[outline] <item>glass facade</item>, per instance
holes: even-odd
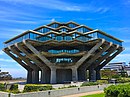
[[[41,41],[45,42],[43,41],[53,40],[57,40],[58,42],[63,41],[70,41],[74,39],[84,42],[86,42],[90,40],[99,39],[104,39],[109,42],[111,42],[115,44],[117,44],[121,46],[122,46],[122,42],[117,40],[118,39],[114,39],[110,36],[106,35],[101,32],[97,31],[98,32],[86,33],[90,31],[91,30],[86,27],[87,26],[75,27],[78,26],[74,23],[62,24],[55,23],[48,25],[53,28],[48,28],[44,26],[43,27],[38,29],[39,30],[34,30],[41,33],[37,33],[31,32],[31,31],[26,34],[23,35],[19,37],[14,39],[7,43],[4,43],[8,46],[9,45],[15,44],[13,43],[22,42],[20,41],[28,39],[33,40]],[[53,31],[56,31],[60,33],[61,32],[65,32],[68,34],[57,34],[52,32],[51,31],[56,28],[59,28],[57,27],[61,27],[60,29],[56,30]],[[71,31],[76,30],[78,32],[76,32],[69,34],[69,30],[70,30],[71,33]],[[42,33],[47,33],[47,32],[51,32],[51,33],[52,34],[44,35],[46,34],[42,35]],[[67,27],[74,28],[73,30],[72,29],[68,29],[66,27]],[[66,25],[66,26],[65,28],[64,26]],[[81,33],[83,34],[78,34]]]
[[[71,50],[61,49],[63,50],[48,50],[48,52],[55,54],[63,53],[63,52],[68,53],[75,54],[73,53],[78,53],[80,51],[75,49]]]
[[[59,26],[59,24],[55,24],[57,23],[50,25],[50,27],[54,28],[58,28]]]
[[[72,63],[74,61],[70,58],[56,58],[56,63]]]
[[[67,25],[69,26],[67,27],[74,28],[76,27],[76,25],[71,23]]]
[[[96,32],[88,34],[83,35],[79,35],[76,33],[75,33],[71,35],[62,36],[62,33],[61,35],[51,34],[45,36],[45,35],[35,33],[31,32],[28,32],[28,33],[11,41],[7,43],[6,42],[6,46],[11,45],[15,43],[21,42],[23,40],[30,39],[31,40],[44,41],[53,40],[51,39],[55,40],[59,41],[59,42],[64,40],[65,41],[70,41],[74,39],[75,39],[79,40],[83,42],[87,42],[87,41],[96,39],[101,38],[99,39],[104,39],[109,42],[114,42],[112,43],[117,44],[121,46],[122,46],[122,42],[121,42],[110,37],[106,35],[99,33],[101,32]]]
[[[52,31],[48,28],[42,28],[38,30],[35,31],[42,33],[46,33]]]
[[[62,28],[58,31],[64,32],[69,31],[65,28]]]
[[[76,31],[83,33],[89,32],[90,30],[84,27],[79,27],[81,28],[76,29]]]

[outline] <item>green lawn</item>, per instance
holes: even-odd
[[[99,94],[96,94],[84,96],[81,97],[105,97],[105,94],[103,93]]]

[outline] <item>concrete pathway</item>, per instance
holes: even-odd
[[[84,93],[76,94],[72,95],[62,96],[63,97],[79,97],[87,95],[95,94],[99,94],[105,92],[103,90],[101,91],[95,91]]]

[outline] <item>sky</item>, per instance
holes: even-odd
[[[15,77],[26,77],[26,70],[17,63],[1,50],[5,47],[4,46],[3,42],[13,37],[18,35],[23,32],[27,30],[32,30],[40,26],[45,25],[53,21],[64,22],[72,21],[89,26],[90,28],[97,29],[101,30],[111,35],[124,41],[122,46],[126,49],[114,59],[110,62],[125,62],[128,64],[130,61],[130,0],[0,0],[0,66],[2,71],[9,71],[12,76]]]

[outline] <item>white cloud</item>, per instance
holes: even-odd
[[[4,53],[1,49],[0,51],[0,55],[4,55]]]
[[[116,62],[128,62],[126,63],[130,62],[130,54],[118,54],[120,55],[116,55],[118,56],[116,57],[111,61]]]
[[[25,31],[26,31],[26,29],[22,29],[8,28],[2,28],[0,32],[1,32],[0,38],[10,38],[14,37],[14,34],[16,36],[17,35]]]
[[[10,59],[0,58],[0,61],[5,62],[17,62],[12,59]]]
[[[11,20],[4,19],[0,19],[1,21],[2,23],[2,21],[7,22],[14,22],[12,23],[16,22],[15,23],[28,24],[37,24],[37,22],[35,21],[31,21],[19,20],[13,20],[9,19]]]
[[[0,0],[8,3],[10,2],[12,4],[16,4],[14,5],[18,4],[22,4],[31,5],[44,8],[53,9],[64,11],[82,11],[95,12],[104,13],[110,10],[109,7],[101,6],[97,6],[97,5],[96,3],[80,4],[81,5],[74,3],[70,2],[66,2],[59,0],[43,0],[45,1],[41,0],[29,0],[27,3],[26,0],[10,0],[4,1],[6,0]]]
[[[130,40],[128,39],[123,39],[125,43],[130,43]]]
[[[81,11],[82,7],[80,6],[75,5],[77,4],[67,3],[62,1],[56,0],[43,0],[45,1],[41,0],[29,0],[28,2],[25,0],[10,0],[4,1],[6,0],[0,0],[6,2],[10,2],[14,4],[24,4],[31,5],[39,7],[42,7],[50,9],[56,9],[66,11]]]
[[[9,72],[14,78],[19,77],[26,77],[26,73],[27,73],[25,69],[21,67],[22,68],[2,68],[0,69],[4,72]]]

